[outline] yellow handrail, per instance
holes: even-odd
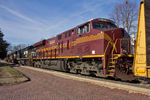
[[[112,42],[110,41],[109,41],[105,50],[104,55],[104,68],[106,68],[106,64],[105,66],[106,60],[105,62],[106,58],[105,55],[110,43]]]
[[[115,46],[118,40],[119,39],[116,39],[114,44],[113,45],[112,56],[112,62],[113,60],[113,53],[115,49]]]
[[[104,54],[104,56],[106,52],[111,41],[109,41],[105,50]]]

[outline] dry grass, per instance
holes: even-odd
[[[5,71],[9,72],[14,78],[19,78],[24,76],[19,72],[12,68],[8,66],[6,66],[4,67]]]
[[[4,72],[7,72],[11,74],[14,78],[19,78],[24,76],[19,72],[15,70],[15,69],[11,67],[6,64],[2,63],[0,63],[1,70],[2,69],[6,71]],[[3,74],[0,69],[0,76],[4,75]]]

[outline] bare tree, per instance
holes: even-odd
[[[116,4],[112,13],[111,14],[111,18],[115,23],[116,21],[116,24],[120,27],[124,28],[128,33],[128,34],[133,35],[135,35],[136,31],[137,22],[138,16],[138,12],[137,3],[135,2],[131,2],[131,0],[124,0],[124,2],[119,4]]]
[[[22,49],[28,46],[25,44],[19,44],[13,47],[13,51],[17,51]]]

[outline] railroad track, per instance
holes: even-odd
[[[47,69],[43,68],[45,69],[41,68],[40,69],[51,71],[54,71],[62,73],[68,75],[76,76],[77,77],[86,78],[99,81],[103,81],[115,83],[121,84],[134,86],[143,88],[147,88],[150,89],[150,83],[146,82],[146,80],[144,83],[144,79],[141,83],[141,81],[131,81],[133,82],[126,81],[122,81],[118,79],[118,80],[113,79],[115,78],[107,77],[108,78],[104,77],[99,77],[86,75],[80,74],[68,73],[61,71],[54,70],[48,69]],[[150,82],[150,80],[148,81]]]
[[[68,73],[57,71],[47,69],[39,68],[32,67],[28,66],[22,66],[23,68],[27,68],[33,70],[47,73],[60,77],[64,78],[71,79],[84,82],[88,82],[92,84],[98,85],[106,87],[113,89],[115,88],[128,91],[130,94],[130,92],[133,93],[131,92],[135,93],[139,93],[147,95],[150,95],[150,84],[146,84],[145,82],[145,84],[138,82],[131,83],[129,82],[117,81],[112,79],[104,78],[95,77],[82,75],[80,74],[76,74]]]

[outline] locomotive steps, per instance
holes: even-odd
[[[47,73],[53,75],[57,76],[58,77],[66,78],[67,79],[71,79],[79,81],[86,82],[96,85],[107,87],[111,89],[116,89],[114,88],[118,89],[125,90],[129,92],[130,93],[138,93],[148,95],[150,96],[150,89],[140,87],[128,85],[127,84],[115,83],[102,80],[98,80],[87,78],[85,78],[77,76],[72,75],[65,73],[55,71],[47,70],[36,68],[31,67],[27,66],[22,66],[23,68],[27,68],[33,70]]]

